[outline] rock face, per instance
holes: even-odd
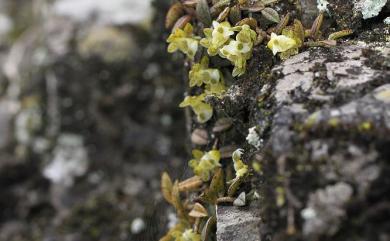
[[[365,44],[361,42],[355,45],[347,45],[329,49],[314,48],[299,54],[273,67],[271,77],[260,78],[260,85],[252,85],[250,74],[241,80],[227,98],[222,101],[225,108],[242,109],[242,105],[250,106],[249,102],[260,98],[263,105],[256,105],[250,112],[249,127],[256,125],[264,145],[258,150],[248,146],[253,151],[248,154],[248,162],[255,160],[261,163],[262,169],[252,182],[261,196],[260,201],[254,201],[259,207],[260,213],[234,207],[219,207],[218,216],[218,241],[239,240],[264,240],[264,234],[273,240],[384,240],[390,237],[386,227],[389,223],[386,214],[388,198],[386,194],[389,190],[387,185],[390,167],[388,161],[390,157],[386,147],[390,145],[390,46],[385,44]],[[254,230],[248,235],[248,229]]]
[[[160,171],[168,167],[172,169],[181,167],[185,150],[183,138],[184,126],[183,116],[177,105],[181,101],[183,90],[179,81],[180,75],[174,62],[169,61],[163,36],[165,11],[160,11],[153,18],[151,1],[22,1],[5,0],[0,2],[0,133],[0,226],[0,241],[17,241],[54,240],[63,241],[92,240],[157,240],[165,229],[166,213],[159,188]],[[155,5],[162,9],[167,8],[167,1],[156,1]],[[153,20],[154,31],[149,32],[144,25]],[[31,10],[43,10],[35,13]]]
[[[222,241],[232,241],[230,240],[239,241],[259,241],[263,240],[261,236],[262,234],[261,229],[262,225],[262,221],[260,217],[260,209],[254,206],[241,208],[232,206],[217,206],[217,240]]]

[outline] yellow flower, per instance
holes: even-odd
[[[205,93],[208,95],[217,95],[215,96],[219,97],[224,93],[226,92],[226,87],[222,79],[221,81],[215,84],[207,84],[205,87]]]
[[[176,28],[171,34],[168,38],[167,41],[169,44],[167,49],[169,53],[172,53],[178,50],[179,50],[185,54],[190,58],[193,59],[198,49],[198,40],[197,38],[193,36],[193,29],[192,25],[188,23],[184,28],[185,29]]]
[[[206,37],[200,40],[200,44],[206,48],[207,48],[208,53],[210,56],[214,56],[218,54],[218,50],[227,42],[229,41],[231,35],[235,34],[229,22],[225,21],[226,22],[218,23],[217,21],[213,21],[212,26],[213,24],[213,28],[206,28],[204,29],[204,33]]]
[[[292,38],[288,37],[284,35],[278,35],[274,33],[272,33],[271,36],[271,38],[267,45],[268,48],[272,50],[273,54],[275,55],[280,52],[285,52],[297,46],[297,42]]]
[[[204,152],[195,149],[192,152],[194,159],[190,160],[189,165],[193,170],[195,174],[196,175],[200,177],[203,181],[208,181],[216,167],[217,167],[221,166],[219,162],[221,157],[219,151],[217,150],[212,150],[208,152]]]
[[[204,123],[208,121],[212,116],[213,114],[213,110],[211,106],[207,103],[204,102],[205,97],[205,93],[201,95],[197,96],[188,96],[180,103],[179,107],[184,107],[191,106],[197,117],[198,122],[200,123]]]
[[[200,62],[193,65],[189,73],[190,87],[196,86],[200,86],[203,84],[208,84],[212,85],[217,84],[220,82],[221,78],[221,74],[219,70],[218,69],[208,68],[209,63],[209,59],[205,55]]]
[[[244,164],[244,163],[241,159],[241,157],[243,153],[243,149],[237,149],[237,150],[233,152],[232,157],[234,164],[234,168],[236,172],[236,178],[245,176],[248,172],[248,166]]]

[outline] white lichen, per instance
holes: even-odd
[[[70,134],[63,134],[58,138],[57,145],[53,152],[53,158],[51,162],[45,167],[43,171],[43,175],[55,184],[59,184],[67,187],[72,186],[76,177],[80,177],[86,173],[88,166],[88,158],[87,151],[84,145],[82,137],[78,135]]]
[[[384,19],[384,23],[388,25],[390,25],[390,17],[386,17],[388,18]]]
[[[146,227],[146,225],[143,219],[141,218],[136,218],[132,221],[131,226],[131,233],[134,234],[138,234],[142,232]]]
[[[329,2],[325,0],[317,0],[317,7],[319,11],[328,11],[327,4],[328,6]]]
[[[261,140],[256,130],[256,125],[248,130],[249,132],[246,138],[247,142],[251,145],[255,147],[257,149],[259,149],[262,143],[262,138]]]
[[[377,16],[381,12],[382,8],[386,5],[387,1],[388,0],[355,0],[354,6],[356,10],[361,12],[363,16],[363,19],[368,19]]]

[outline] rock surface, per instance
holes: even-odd
[[[260,78],[260,85],[253,85],[251,74],[243,78],[222,102],[216,104],[237,111],[242,109],[243,105],[252,106],[248,127],[256,126],[265,144],[259,150],[247,145],[251,151],[247,155],[247,162],[256,161],[261,163],[262,169],[252,182],[262,198],[258,201],[260,215],[254,218],[239,219],[240,215],[246,217],[255,214],[233,207],[224,208],[217,212],[218,220],[222,221],[217,230],[219,241],[236,240],[247,240],[246,235],[254,240],[266,240],[260,236],[266,234],[274,240],[369,240],[390,237],[387,229],[388,221],[379,210],[388,210],[383,205],[389,201],[386,196],[389,171],[389,154],[385,147],[389,145],[390,99],[390,45],[384,44],[359,42],[353,46],[348,44],[331,49],[313,48],[297,55],[273,67],[271,77]],[[260,105],[247,104],[261,97]],[[250,235],[247,230],[252,224],[254,228]],[[259,226],[268,228],[259,234]],[[376,226],[364,225],[368,222],[374,222]],[[372,215],[377,215],[378,219],[374,221]]]
[[[262,228],[262,221],[260,215],[260,209],[256,206],[246,207],[224,206],[217,206],[217,241],[232,241],[230,240],[238,241],[259,241],[263,240],[261,226]]]

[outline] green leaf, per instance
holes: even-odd
[[[270,21],[277,23],[279,23],[280,22],[280,18],[278,12],[271,8],[266,8],[261,11],[261,12],[264,17]]]
[[[212,21],[209,8],[207,1],[208,0],[199,0],[199,1],[196,8],[196,13],[198,20],[204,24],[206,26],[210,26]]]

